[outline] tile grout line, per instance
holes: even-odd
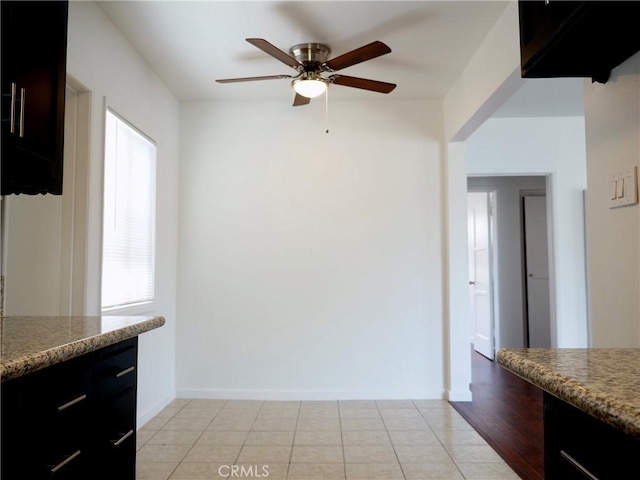
[[[260,412],[263,408],[264,406],[264,402],[265,401],[261,402],[260,408],[256,414],[254,419],[251,425],[248,429],[246,435],[240,448],[233,463],[233,465],[238,465],[238,461],[242,452],[243,451],[245,446],[249,446],[246,443],[252,430],[254,425],[255,425]]]
[[[189,402],[186,403],[186,404],[179,408],[177,412],[169,418],[169,420],[163,424],[163,426],[151,437],[145,442],[145,446],[148,445],[150,440],[154,437],[160,432],[161,432],[163,427],[181,411],[187,406]],[[178,469],[182,462],[182,460],[179,460],[176,465],[171,471],[167,477],[168,480],[175,472]]]
[[[347,479],[346,463],[346,457],[344,445],[344,437],[342,425],[342,413],[341,408],[340,401],[338,401],[338,419],[340,428],[340,432],[341,446],[343,458],[343,468],[344,476],[345,480]]]
[[[383,424],[391,445],[402,475],[403,479],[406,480],[406,476],[404,470],[400,461],[394,445],[391,439],[387,425],[382,414],[382,411],[380,410],[380,406],[376,400],[376,407],[380,416],[381,420]]]
[[[182,460],[180,460],[172,470],[167,477],[169,479],[175,472],[178,469],[182,462]],[[189,402],[188,402],[180,408],[170,419],[170,420],[173,418],[184,409]],[[149,439],[147,441],[145,444],[146,446],[150,440],[158,433],[162,431],[162,426],[159,430]],[[166,422],[163,426],[166,425]]]
[[[444,443],[442,443],[442,439],[440,437],[433,429],[429,421],[425,416],[422,410],[418,409],[418,411],[426,423],[429,428],[438,440],[439,443],[443,448],[451,460],[462,477],[462,478],[466,479],[467,478],[464,474],[460,468],[458,464],[449,451]],[[448,409],[455,410],[451,406],[447,403]]]
[[[297,434],[297,430],[298,424],[300,418],[300,414],[302,407],[302,401],[300,401],[298,405],[298,412],[296,416],[296,421],[295,423],[292,442],[291,449],[289,456],[289,460],[288,464],[286,468],[287,470],[285,478],[288,479],[291,465],[291,462],[293,454],[293,449],[295,445],[295,439]]]
[[[212,418],[207,424],[195,441],[187,451],[174,470],[168,477],[170,479],[175,472],[179,466],[183,464],[185,458],[186,458],[193,448],[204,434],[204,433],[211,424],[228,403],[228,400],[225,400],[224,404],[220,407]],[[181,411],[185,409],[194,399],[190,399],[189,402],[182,407]]]

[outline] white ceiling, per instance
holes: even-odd
[[[551,117],[584,116],[584,103],[583,99],[584,83],[584,78],[535,78],[527,79],[523,86],[508,99],[492,116],[497,117]]]
[[[389,96],[335,85],[331,90],[331,99],[440,99],[447,93],[495,21],[505,8],[508,1],[460,0],[437,1],[303,1],[165,1],[134,1],[102,1],[97,4],[144,57],[180,101],[273,99],[289,102],[292,96],[288,79],[222,85],[214,79],[282,74],[296,74],[293,70],[245,41],[249,37],[264,38],[285,52],[294,44],[310,42],[326,43],[331,49],[334,57],[378,39],[386,43],[393,49],[390,54],[347,68],[343,74],[395,83],[399,85]],[[493,115],[500,117],[583,115],[582,79],[530,79]]]
[[[335,56],[377,40],[387,43],[393,49],[390,54],[344,69],[343,74],[395,83],[399,86],[388,95],[339,86],[331,87],[332,99],[440,99],[445,95],[507,4],[503,1],[357,1],[353,2],[331,1],[280,2],[266,1],[106,1],[97,3],[165,82],[180,101],[259,99],[281,99],[288,102],[292,97],[288,79],[218,85],[214,80],[224,78],[284,74],[296,74],[293,70],[245,41],[249,37],[264,38],[285,52],[296,43],[317,42],[328,44]]]

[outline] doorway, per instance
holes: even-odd
[[[550,297],[547,214],[546,195],[542,193],[522,193],[522,243],[524,276],[523,274],[525,306],[524,310],[525,324],[525,348],[550,348],[551,342]]]
[[[468,176],[467,181],[467,194],[470,199],[472,195],[484,197],[490,208],[487,222],[486,235],[477,225],[475,234],[470,227],[468,231],[469,265],[469,282],[475,282],[477,276],[478,255],[472,251],[473,235],[485,235],[490,243],[491,261],[487,264],[493,281],[489,284],[491,304],[487,305],[474,291],[476,285],[469,284],[470,318],[470,338],[475,350],[490,359],[494,359],[494,353],[502,348],[519,348],[542,345],[546,342],[549,347],[551,343],[550,284],[549,254],[551,246],[546,226],[549,203],[546,196],[548,177],[544,175],[524,176]],[[482,336],[491,340],[493,352],[483,351]],[[482,308],[491,314],[491,322],[483,322]],[[471,225],[473,212],[468,204],[468,224]],[[477,204],[474,208],[477,223],[479,208]],[[524,235],[529,231],[529,238]]]
[[[446,317],[449,333],[448,367],[449,375],[448,396],[457,401],[466,401],[471,398],[471,351],[469,338],[468,261],[459,254],[467,247],[466,201],[467,181],[468,176],[513,175],[533,175],[546,177],[546,193],[550,207],[548,225],[553,248],[549,253],[550,275],[552,342],[553,347],[588,347],[587,299],[584,236],[584,216],[583,191],[586,187],[586,159],[584,133],[584,119],[579,117],[513,116],[498,117],[494,115],[499,104],[508,102],[511,95],[522,86],[536,83],[521,80],[518,67],[484,91],[465,79],[464,84],[469,94],[480,93],[476,109],[451,102],[446,109],[452,119],[447,140],[445,177],[447,193],[447,257],[446,280],[447,284]],[[496,323],[496,348],[500,349],[500,341],[506,348],[512,341],[523,345],[522,322],[517,329],[511,329],[512,319],[506,309],[517,307],[513,314],[522,319],[522,280],[520,274],[511,287],[517,297],[507,298],[500,292],[500,303],[495,307],[501,319]],[[499,261],[500,284],[508,286]],[[581,86],[579,82],[574,85],[574,91],[580,92]],[[519,203],[517,197],[513,207],[518,211]],[[520,255],[519,242],[515,254]],[[452,100],[462,98],[451,94]],[[501,254],[504,245],[499,241]]]

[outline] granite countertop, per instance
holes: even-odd
[[[62,317],[16,317],[0,317],[0,380],[4,382],[81,355],[135,336],[164,325],[165,319],[159,316],[84,316]]]
[[[498,352],[497,362],[509,371],[600,420],[619,429],[628,434],[640,439],[640,349],[551,349],[533,348],[531,349],[503,349]]]

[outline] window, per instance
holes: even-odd
[[[113,113],[107,110],[106,121],[104,186],[102,279],[102,309],[106,310],[136,305],[153,301],[154,295],[155,233],[156,147],[154,143]]]

